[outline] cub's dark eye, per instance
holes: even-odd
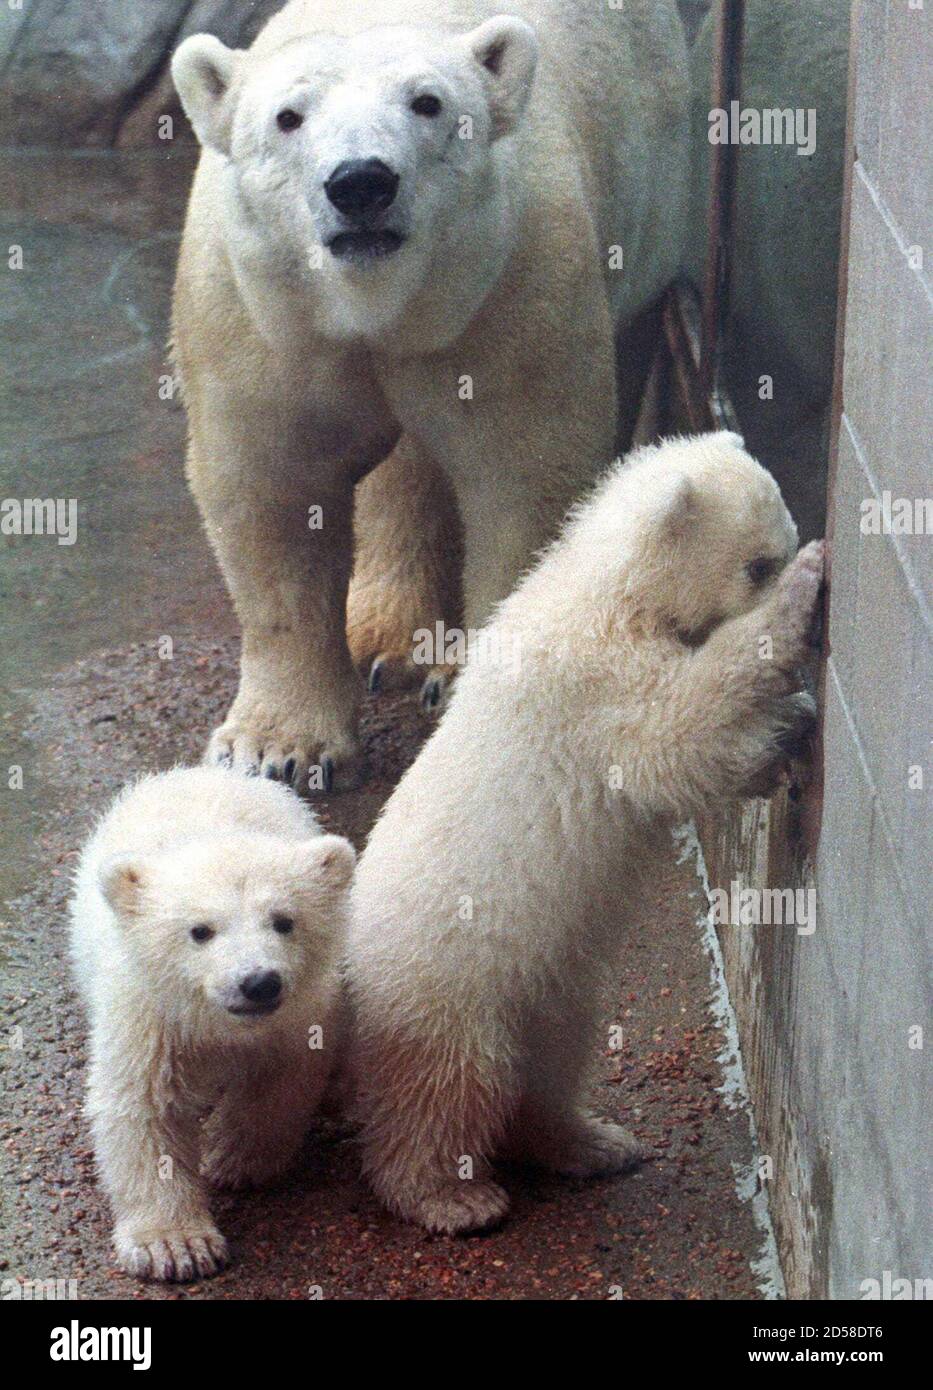
[[[209,926],[205,924],[198,924],[191,928],[190,933],[191,938],[197,942],[202,943],[212,938],[215,934],[214,930]]]
[[[291,933],[295,925],[294,920],[287,916],[279,914],[272,917],[272,925],[274,930],[278,933],[283,935]]]
[[[774,558],[760,557],[746,564],[746,573],[751,584],[757,587],[762,585],[774,575],[778,563]]]
[[[286,108],[277,114],[277,123],[280,129],[284,132],[290,132],[300,127],[303,122],[303,117],[297,112],[290,108]]]
[[[425,94],[414,99],[411,104],[411,110],[418,115],[431,118],[439,116],[443,108],[441,100],[433,94]]]

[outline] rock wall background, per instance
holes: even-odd
[[[107,147],[157,144],[159,115],[181,116],[168,71],[169,58],[182,39],[195,32],[212,32],[230,45],[249,43],[269,16],[281,7],[282,0],[22,0],[22,10],[0,9],[0,118],[4,146],[54,146]],[[186,121],[177,121],[179,137],[193,139]]]
[[[146,147],[159,143],[159,118],[167,113],[174,118],[174,135],[183,140],[194,139],[174,94],[168,68],[169,58],[182,39],[195,32],[212,32],[229,45],[247,46],[270,15],[283,6],[284,0],[12,0],[22,7],[0,6],[0,145],[7,147]],[[711,0],[678,0],[691,36]]]

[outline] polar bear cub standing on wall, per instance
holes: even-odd
[[[231,1186],[257,1183],[282,1173],[298,1150],[337,1053],[339,986],[335,967],[344,943],[347,890],[356,857],[348,841],[322,833],[310,811],[281,786],[206,767],[145,778],[120,796],[85,849],[78,870],[72,909],[72,954],[76,976],[90,1015],[91,1049],[88,1103],[99,1169],[114,1208],[116,1249],[125,1269],[139,1276],[179,1281],[215,1273],[227,1260],[226,1244],[210,1215],[200,1164],[201,1117],[206,1113],[203,1167],[207,1180]]]
[[[361,859],[352,896],[349,978],[355,1017],[353,1065],[363,1132],[365,1170],[390,1209],[435,1231],[454,1232],[484,1227],[501,1218],[509,1202],[488,1166],[497,1155],[527,1158],[564,1173],[621,1171],[638,1157],[632,1135],[586,1113],[584,1080],[594,1047],[594,1003],[599,974],[614,960],[627,902],[668,823],[728,798],[773,791],[789,749],[812,724],[813,703],[797,680],[822,579],[821,542],[795,555],[797,533],[772,477],[744,452],[736,435],[718,434],[644,450],[613,471],[495,616],[483,651],[510,654],[502,664],[471,659],[436,733],[390,799]]]

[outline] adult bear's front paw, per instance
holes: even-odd
[[[211,736],[205,758],[209,764],[231,767],[247,776],[263,776],[286,783],[302,794],[341,792],[358,787],[363,779],[363,759],[353,728],[340,728],[335,721],[327,721],[311,709],[305,715],[293,704],[281,707],[266,699],[253,698],[241,691],[224,722]]]

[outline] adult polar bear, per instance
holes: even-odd
[[[346,605],[353,558],[354,487],[384,459],[357,514],[358,570],[369,592],[356,608],[387,628],[364,639],[394,651],[430,613],[416,611],[438,567],[437,464],[455,492],[463,525],[465,624],[478,628],[613,451],[617,418],[615,336],[658,296],[677,270],[685,202],[688,84],[684,38],[673,0],[625,0],[625,4],[516,0],[508,17],[483,0],[291,0],[245,52],[200,34],[185,41],[173,60],[174,81],[203,148],[181,251],[174,307],[174,344],[190,419],[189,479],[242,623],[240,693],[209,745],[209,758],[304,785],[313,766],[334,789],[353,785],[362,771],[356,729],[360,684],[346,640]]]

